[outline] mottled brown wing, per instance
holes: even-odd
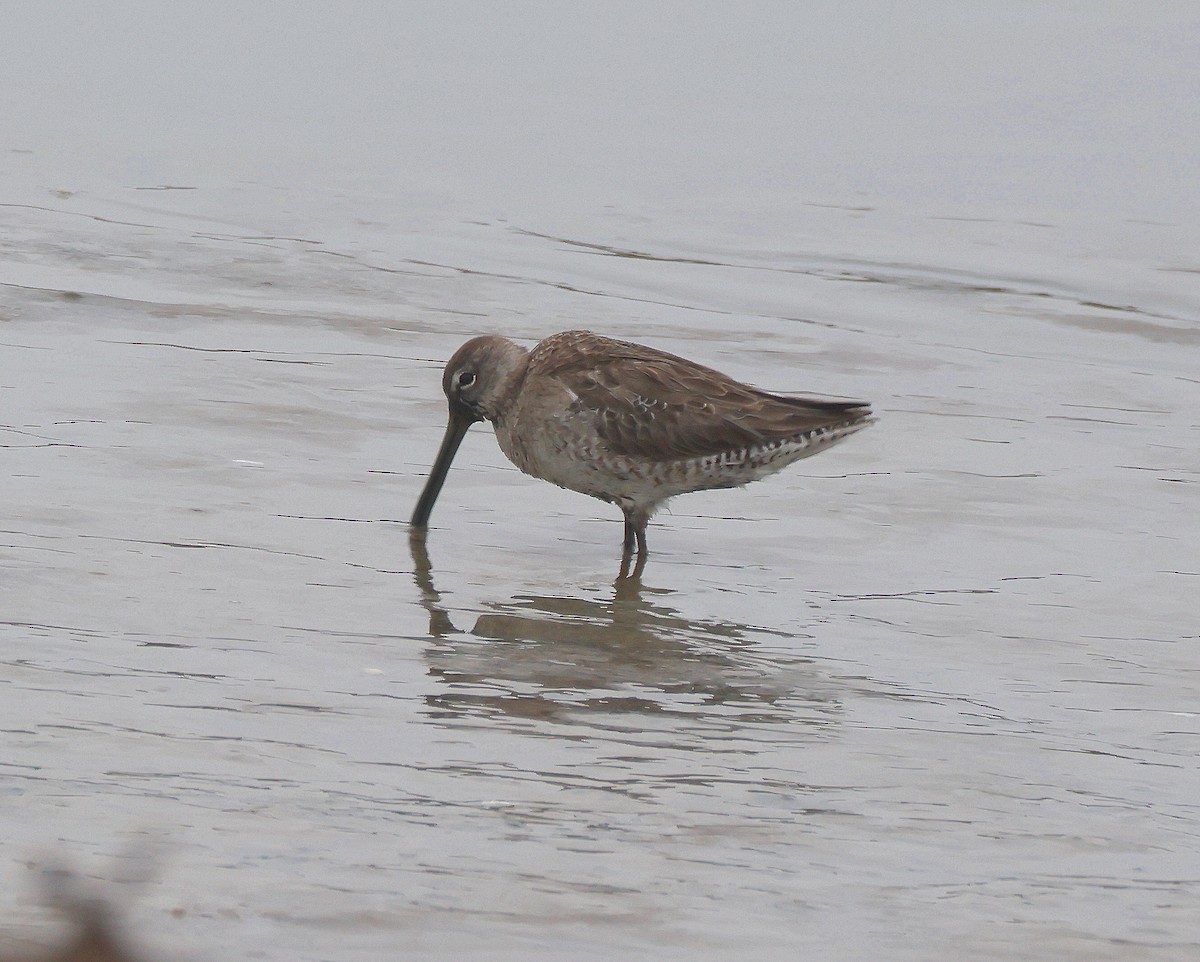
[[[708,456],[803,434],[819,428],[855,422],[869,415],[866,405],[775,396],[740,383],[715,370],[652,348],[605,338],[585,332],[567,332],[538,345],[557,349],[540,371],[557,379],[574,395],[573,408],[594,413],[597,432],[615,454],[659,461]]]

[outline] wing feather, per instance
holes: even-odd
[[[868,405],[775,395],[744,385],[713,369],[661,351],[584,332],[569,332],[549,338],[535,349],[530,375],[555,378],[574,396],[573,409],[594,415],[596,432],[613,453],[657,462],[716,455],[802,435],[814,430],[850,424],[870,416]]]

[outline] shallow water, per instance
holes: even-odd
[[[1200,950],[1200,708],[1198,678],[1200,294],[1195,221],[1165,213],[1162,177],[1130,211],[1072,204],[1069,190],[1019,206],[964,201],[965,164],[943,200],[824,186],[808,195],[765,184],[757,195],[703,203],[648,184],[649,204],[516,205],[481,176],[474,197],[345,182],[318,190],[281,162],[274,181],[171,183],[156,166],[141,180],[103,170],[39,180],[38,152],[11,156],[4,177],[0,318],[3,537],[0,541],[1,931],[43,943],[56,931],[26,864],[59,857],[113,880],[145,845],[158,853],[157,877],[119,900],[135,944],[168,957],[294,959],[485,958],[1184,959]],[[651,559],[640,580],[618,579],[620,524],[615,509],[519,475],[480,425],[468,435],[423,542],[410,543],[406,522],[445,425],[439,366],[467,335],[496,330],[527,341],[582,326],[696,358],[768,389],[870,399],[880,423],[833,450],[746,489],[680,498],[650,526]],[[958,136],[995,159],[1004,135],[983,124]],[[1105,117],[1135,114],[1136,88]]]

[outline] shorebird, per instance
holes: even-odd
[[[647,556],[646,527],[651,516],[668,498],[694,491],[742,486],[829,447],[872,423],[869,403],[775,395],[744,384],[710,368],[659,350],[582,331],[569,331],[548,337],[529,350],[500,335],[485,335],[466,342],[447,362],[442,383],[450,407],[444,438],[411,519],[413,529],[424,529],[462,439],[473,423],[491,421],[501,450],[522,472],[619,506],[624,516],[624,558],[636,549],[641,562]]]

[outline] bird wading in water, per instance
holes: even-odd
[[[582,331],[569,331],[546,338],[530,351],[500,335],[485,335],[466,342],[447,363],[442,383],[450,408],[445,436],[411,519],[412,528],[423,532],[461,440],[474,422],[491,421],[502,452],[524,473],[619,506],[624,515],[624,560],[635,550],[643,564],[647,554],[646,529],[650,517],[667,499],[687,492],[741,486],[827,448],[872,423],[870,404],[775,395],[741,383],[713,369],[655,349]]]

